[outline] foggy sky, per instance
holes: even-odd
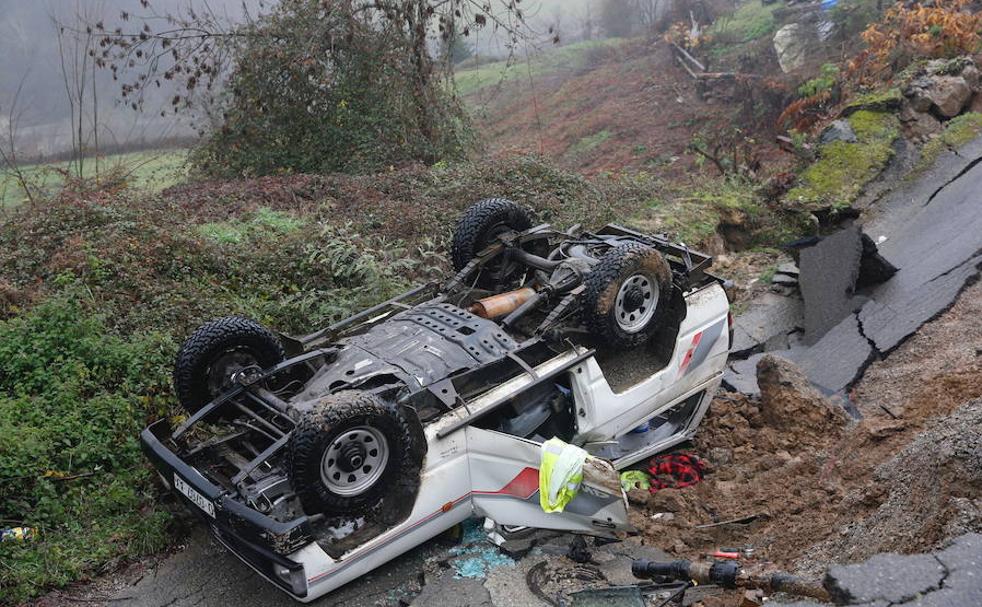
[[[144,15],[147,11],[135,0],[0,0],[0,56],[3,60],[0,70],[0,135],[5,139],[13,96],[19,84],[23,84],[17,107],[18,140],[28,156],[56,153],[70,147],[70,110],[61,71],[56,23],[68,24],[77,23],[76,15],[82,13],[90,23],[101,19],[109,31],[120,24],[120,12],[124,10],[133,15]],[[171,115],[161,119],[160,111],[168,107],[174,90],[152,91],[142,112],[137,112],[120,103],[120,82],[113,82],[108,69],[97,72],[100,134],[101,144],[144,138],[154,138],[194,134],[189,124]],[[558,32],[565,42],[579,39],[587,4],[598,5],[600,0],[525,0],[520,5],[534,34],[531,39],[535,45],[548,46],[548,27],[558,25]],[[233,22],[242,18],[243,0],[151,0],[153,10],[159,14],[179,12],[191,5],[198,13],[209,9]],[[486,28],[467,37],[467,42],[480,53],[490,58],[507,54],[502,37]],[[260,4],[271,5],[276,0],[246,0],[245,5],[251,14],[258,13]]]

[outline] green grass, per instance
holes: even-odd
[[[571,156],[577,156],[588,152],[596,148],[614,136],[609,130],[605,129],[591,135],[583,137],[569,148],[566,153]]]
[[[821,147],[819,159],[801,173],[799,185],[788,192],[784,199],[805,209],[831,208],[836,209],[848,207],[862,191],[863,187],[880,173],[893,156],[892,144],[898,135],[899,123],[894,114],[860,110],[849,116],[848,120],[856,134],[857,142],[851,143],[836,141]]]
[[[182,181],[187,175],[186,164],[187,150],[150,150],[102,157],[98,159],[88,158],[83,161],[83,178],[90,179],[98,177],[121,180],[129,186],[156,192]],[[49,194],[64,184],[64,173],[71,166],[67,161],[23,166],[22,171],[31,188]],[[26,201],[26,196],[10,171],[0,169],[0,208],[10,208]]]
[[[220,244],[236,244],[244,242],[250,238],[272,233],[286,234],[297,230],[303,226],[305,222],[301,219],[284,212],[275,211],[265,207],[260,207],[251,218],[244,220],[238,219],[222,222],[205,223],[198,226],[199,233],[213,241]]]
[[[729,43],[747,43],[761,38],[777,30],[774,15],[775,10],[784,4],[776,2],[769,4],[764,4],[759,0],[751,0],[742,5],[730,15],[718,18],[710,29],[710,35],[717,45]]]
[[[539,53],[531,56],[528,62],[524,58],[516,56],[510,63],[504,60],[483,64],[478,67],[460,70],[455,73],[454,79],[457,93],[463,96],[472,94],[485,87],[522,78],[527,78],[531,72],[532,77],[553,72],[581,70],[590,65],[592,52],[613,48],[625,43],[625,38],[610,38],[602,40],[592,40],[546,49]]]
[[[652,202],[639,219],[642,228],[655,232],[665,232],[671,237],[693,246],[700,246],[716,233],[721,221],[739,221],[745,226],[750,246],[771,245],[787,241],[807,233],[808,228],[799,214],[794,213],[780,214],[772,211],[762,203],[753,182],[737,177],[707,177],[682,187],[661,184],[662,197]]]

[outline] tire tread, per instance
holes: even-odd
[[[488,226],[504,221],[517,230],[525,230],[532,226],[531,219],[527,210],[517,203],[505,198],[488,198],[474,204],[466,210],[455,228],[451,248],[451,257],[455,271],[459,271],[465,267],[477,253],[484,248],[480,243]]]
[[[277,336],[254,320],[240,316],[227,316],[201,325],[188,337],[177,354],[174,366],[173,379],[174,389],[180,403],[191,415],[210,401],[203,373],[203,369],[215,354],[235,345],[244,345],[256,349],[262,366],[270,366],[284,360],[285,352]]]
[[[668,279],[659,281],[659,308],[663,309],[670,301],[672,285],[670,267],[657,250],[640,242],[628,242],[612,249],[603,255],[584,280],[584,290],[582,297],[581,316],[585,326],[592,334],[605,340],[612,345],[623,347],[634,347],[646,342],[654,332],[659,322],[661,314],[657,310],[648,327],[636,333],[630,334],[622,332],[611,326],[611,317],[608,311],[600,310],[601,298],[610,286],[621,278],[639,258],[655,254],[658,258],[657,264],[663,265],[662,274]]]

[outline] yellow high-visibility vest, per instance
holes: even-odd
[[[539,477],[540,506],[546,513],[562,512],[566,506],[576,495],[583,479],[582,468],[588,455],[585,450],[554,437],[542,443]]]

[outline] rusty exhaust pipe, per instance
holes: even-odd
[[[494,319],[508,315],[534,296],[536,292],[534,289],[526,287],[515,290],[495,295],[481,299],[473,303],[467,310],[472,313],[483,318],[490,319]]]

